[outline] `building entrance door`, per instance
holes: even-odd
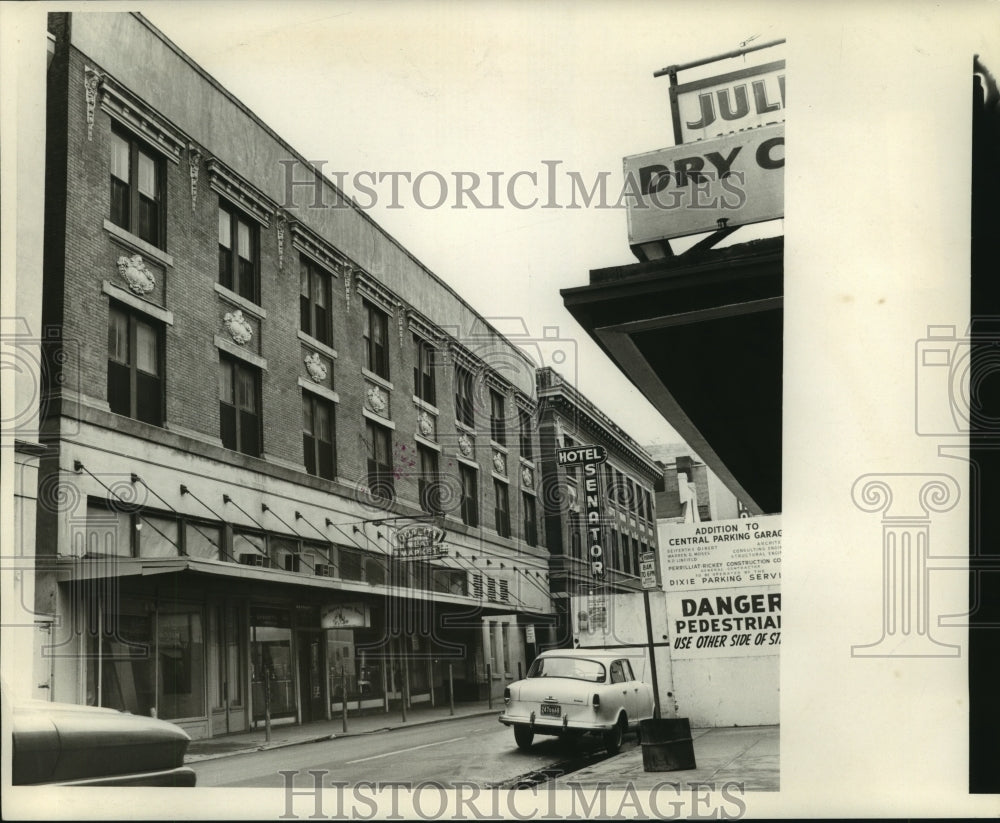
[[[299,700],[301,708],[301,719],[303,723],[326,718],[323,692],[324,659],[323,648],[323,634],[319,631],[298,631]]]

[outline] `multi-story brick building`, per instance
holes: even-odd
[[[73,13],[49,17],[56,48],[48,71],[43,321],[62,332],[52,345],[43,439],[50,448],[40,465],[37,608],[60,626],[45,652],[52,669],[53,699],[111,706],[174,720],[199,737],[248,728],[264,717],[303,722],[337,712],[345,689],[351,707],[446,698],[450,673],[458,699],[497,694],[531,657],[524,628],[550,609],[545,531],[538,528],[534,369],[528,359],[244,106],[139,14]]]
[[[557,372],[547,367],[537,371],[538,422],[542,451],[541,465],[546,542],[550,552],[550,582],[557,619],[558,642],[572,646],[580,632],[599,632],[605,624],[610,596],[640,592],[640,555],[657,551],[657,533],[653,489],[662,470],[643,448]],[[606,449],[607,459],[596,467],[592,480],[596,480],[598,504],[588,512],[587,471],[582,465],[564,465],[557,459],[558,449],[595,444]],[[594,575],[595,544],[599,546],[600,575]]]

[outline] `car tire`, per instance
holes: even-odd
[[[514,725],[514,735],[516,744],[520,749],[525,750],[531,747],[533,741],[534,733],[529,726],[521,724]]]
[[[623,739],[626,722],[624,718],[620,718],[613,728],[605,732],[603,738],[605,747],[609,755],[615,755],[620,751]]]

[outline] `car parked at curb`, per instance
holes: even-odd
[[[608,753],[619,752],[625,732],[638,729],[639,721],[653,718],[654,704],[652,687],[635,677],[630,660],[619,652],[578,648],[549,650],[540,654],[531,665],[525,678],[510,684],[504,692],[505,709],[498,719],[500,723],[513,727],[516,745],[523,749],[530,747],[536,734],[555,735],[588,734],[601,736]]]
[[[113,709],[36,700],[11,701],[4,695],[4,722],[10,724],[12,747],[12,785],[116,786],[195,786],[196,773],[183,762],[191,737],[177,725],[160,719],[124,713]]]

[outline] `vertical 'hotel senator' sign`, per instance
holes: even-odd
[[[591,567],[591,576],[596,580],[604,580],[603,544],[598,465],[607,460],[607,450],[601,445],[588,445],[569,448],[562,448],[557,451],[558,464],[564,466],[583,465],[584,489],[588,550]]]

